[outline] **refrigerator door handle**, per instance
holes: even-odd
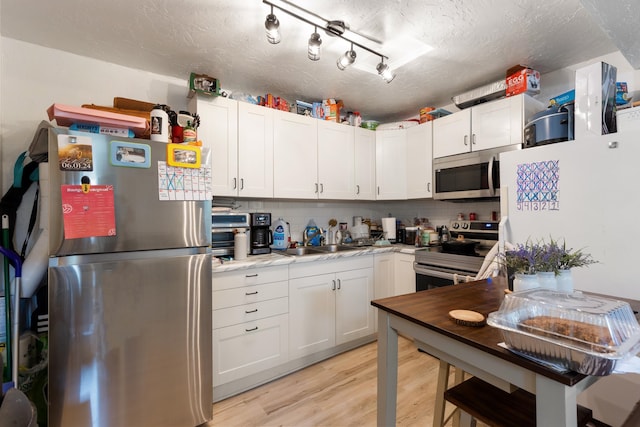
[[[490,193],[491,195],[495,195],[495,188],[493,180],[493,173],[495,158],[495,156],[492,156],[489,161],[488,174],[488,182]]]

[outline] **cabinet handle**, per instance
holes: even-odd
[[[474,134],[476,133],[472,134],[472,140],[471,140],[473,145],[477,144],[476,143],[476,134]]]
[[[332,280],[332,290],[334,290],[335,292],[336,288],[336,280]]]
[[[431,192],[431,184],[429,181],[427,184],[427,191],[430,192]]]
[[[464,138],[464,145],[467,146],[468,144],[468,135],[465,135]]]
[[[257,309],[249,310],[245,310],[245,312],[246,314],[255,313],[259,310],[256,308]]]
[[[237,179],[235,176],[233,179],[233,188],[234,190],[237,189]]]
[[[380,189],[378,185],[377,188],[377,194],[380,195]]]
[[[360,193],[360,186],[358,185],[356,185],[357,189],[356,194],[359,195]]]
[[[337,289],[340,290],[341,288],[341,279],[337,279],[337,283],[338,283]]]
[[[315,193],[318,193],[318,183],[315,183]]]
[[[253,277],[258,277],[258,274],[253,274],[249,275],[245,275],[246,278]]]
[[[241,187],[240,185],[240,190],[243,190],[244,188],[244,179],[242,178],[240,179]]]
[[[320,193],[323,193],[324,189],[323,191],[323,183],[321,183],[320,186]]]
[[[258,330],[258,326],[253,327],[255,328],[245,329],[246,333],[247,332],[255,331]]]
[[[246,292],[245,295],[257,295],[258,293],[258,291],[253,291],[255,292]]]

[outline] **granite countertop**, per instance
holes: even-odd
[[[219,258],[213,257],[212,269],[213,273],[255,268],[259,268],[269,266],[288,265],[294,263],[301,263],[330,260],[342,258],[352,257],[382,253],[395,252],[410,254],[415,254],[416,247],[412,245],[396,244],[382,246],[370,246],[352,250],[333,253],[312,254],[297,256],[286,255],[274,250],[271,254],[257,255],[250,255],[244,260],[238,261],[234,260],[221,262]]]

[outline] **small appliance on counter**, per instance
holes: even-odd
[[[211,242],[212,254],[215,256],[235,256],[235,234],[237,229],[248,229],[250,225],[250,215],[247,213],[234,212],[236,211],[213,211],[211,217]]]
[[[250,246],[249,253],[252,255],[263,254],[267,254],[271,253],[271,248],[270,246],[273,242],[272,233],[270,229],[271,223],[271,213],[250,213]]]
[[[381,219],[384,238],[391,243],[396,243],[396,217],[386,217]]]

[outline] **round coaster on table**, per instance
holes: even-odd
[[[486,323],[485,316],[480,313],[474,311],[468,310],[453,310],[449,312],[449,315],[457,324],[465,326],[482,326]]]

